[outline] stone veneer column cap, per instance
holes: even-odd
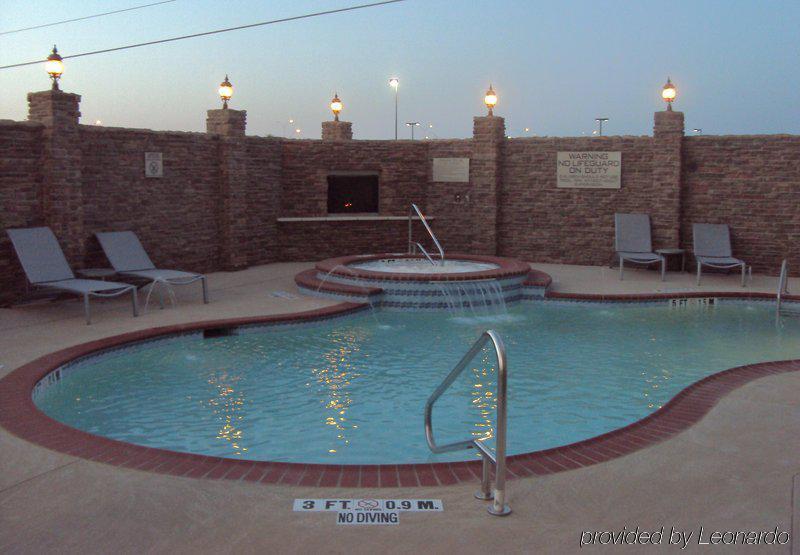
[[[654,113],[654,129],[653,133],[655,138],[664,138],[684,135],[684,112],[665,110]]]
[[[353,139],[352,122],[337,120],[322,121],[322,132],[321,139],[327,141],[336,141],[351,140]]]
[[[247,112],[244,110],[236,110],[228,108],[212,109],[207,111],[207,116],[206,123],[207,133],[225,136],[231,136],[240,137],[245,135],[246,125],[246,116]]]

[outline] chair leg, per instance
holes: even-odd
[[[203,299],[205,304],[208,304],[210,301],[208,290],[207,281],[207,279],[204,275],[201,279],[202,290],[203,294]]]
[[[624,264],[624,260],[620,255],[619,260],[619,278],[621,282],[623,279]]]
[[[131,290],[132,296],[133,316],[136,317],[138,316],[138,300],[137,291],[135,287],[132,287]]]
[[[84,293],[83,297],[85,317],[87,326],[91,324],[91,319],[90,310],[89,297],[88,293]]]
[[[665,280],[666,260],[666,258],[662,256],[661,259],[661,281],[664,282]]]
[[[743,263],[741,266],[741,283],[742,287],[746,287],[746,264]]]
[[[698,261],[697,264],[697,274],[696,283],[699,287],[701,280],[701,266],[702,266],[701,262]]]
[[[157,290],[158,292],[159,303],[160,309],[164,309],[163,287],[165,287],[164,283],[159,282],[158,285],[159,285]],[[154,284],[155,286],[155,281]]]

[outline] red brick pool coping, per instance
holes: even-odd
[[[526,275],[530,270],[530,265],[519,260],[486,255],[474,255],[456,253],[447,255],[447,259],[494,264],[497,268],[472,272],[463,272],[448,274],[402,273],[383,272],[354,268],[348,265],[357,262],[365,262],[374,260],[411,258],[422,259],[422,255],[404,254],[385,254],[348,256],[326,259],[316,264],[316,270],[325,273],[332,273],[339,276],[367,280],[402,281],[459,281],[483,279],[503,279],[511,277]]]
[[[60,423],[38,410],[31,397],[32,389],[43,377],[71,360],[104,349],[169,334],[259,324],[279,324],[324,319],[362,310],[366,304],[341,303],[331,307],[298,313],[265,317],[227,319],[167,326],[131,332],[70,347],[42,357],[22,366],[0,380],[0,426],[24,440],[64,454],[121,467],[183,477],[236,480],[274,484],[329,487],[397,487],[440,486],[479,481],[480,461],[445,463],[386,465],[332,465],[247,461],[179,452],[141,446],[91,434]],[[511,478],[550,474],[593,465],[624,456],[672,437],[696,423],[727,394],[746,383],[762,377],[800,370],[800,360],[761,363],[737,367],[711,375],[686,387],[661,408],[645,418],[619,429],[569,445],[508,457],[508,469]]]

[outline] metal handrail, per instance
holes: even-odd
[[[441,265],[444,265],[445,257],[444,251],[440,243],[436,237],[424,216],[416,204],[412,203],[409,211],[408,222],[408,234],[409,252],[411,255],[411,246],[415,244],[418,245],[420,244],[413,241],[413,216],[415,212],[430,236],[439,252],[441,260]]]
[[[423,245],[418,242],[414,242],[413,245],[414,249],[419,249],[425,257],[431,264],[435,266],[436,264],[434,260],[423,246]]]
[[[434,454],[473,448],[477,449],[481,455],[483,463],[481,489],[474,496],[479,499],[493,499],[493,503],[488,508],[489,513],[498,516],[504,516],[511,512],[509,505],[505,503],[507,416],[507,360],[505,346],[499,335],[493,330],[486,330],[434,391],[426,402],[424,419],[426,439],[429,447]],[[495,455],[478,440],[471,440],[456,442],[444,445],[437,445],[434,439],[432,425],[432,411],[435,403],[447,389],[451,386],[468,364],[483,348],[490,340],[493,344],[498,364],[497,378],[496,449]],[[490,475],[490,463],[495,465],[495,489],[491,492]]]
[[[777,301],[777,311],[780,315],[783,294],[789,295],[788,282],[788,260],[784,259],[782,262],[779,280],[778,282]]]

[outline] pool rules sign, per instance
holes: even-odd
[[[621,152],[588,151],[590,152],[571,151],[557,153],[557,188],[564,188],[617,189],[621,188]]]
[[[363,499],[295,499],[293,507],[294,512],[336,512],[336,525],[398,525],[400,512],[443,512],[443,502],[438,499],[379,499],[365,498]]]

